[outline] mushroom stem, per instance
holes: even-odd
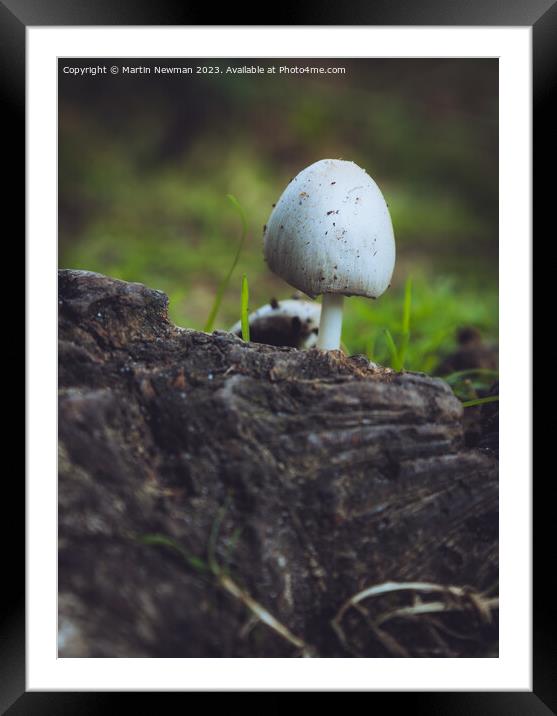
[[[322,306],[318,338],[317,347],[323,350],[336,350],[340,348],[340,343],[342,324],[343,305],[344,297],[342,294],[323,293]]]

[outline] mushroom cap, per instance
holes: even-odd
[[[305,168],[289,183],[272,211],[264,232],[264,254],[270,269],[289,283],[312,297],[324,293],[376,297],[382,294],[390,284],[395,262],[395,244],[391,218],[384,198],[376,183],[364,170],[351,161],[323,159]]]
[[[279,301],[274,301],[259,308],[248,316],[248,320],[250,327],[250,341],[257,343],[263,343],[278,346],[287,346],[299,348],[309,348],[316,345],[321,313],[321,307],[319,303],[296,299],[288,299]],[[237,321],[228,331],[241,337],[241,322]]]

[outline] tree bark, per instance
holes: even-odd
[[[461,405],[445,382],[425,375],[374,367],[365,357],[248,343],[220,330],[211,335],[175,326],[167,318],[167,297],[161,292],[89,272],[59,271],[59,656],[116,657],[497,656],[498,503],[497,460],[493,451],[465,447]],[[422,587],[384,588],[355,604],[345,602],[366,588],[393,583],[435,583],[436,591]]]

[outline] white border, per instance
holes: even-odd
[[[531,690],[531,618],[530,355],[527,349],[530,324],[530,253],[525,247],[531,245],[531,28],[254,27],[28,28],[27,183],[28,215],[28,390],[27,565],[27,689],[36,690],[319,689],[438,690]],[[160,57],[333,57],[339,57],[500,57],[500,299],[501,483],[500,657],[496,659],[81,659],[56,659],[57,548],[56,463],[56,392],[57,134],[57,56]]]

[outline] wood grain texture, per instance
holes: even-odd
[[[59,272],[59,570],[60,656],[260,656],[300,656],[290,642],[267,625],[250,620],[250,608],[227,590],[214,572],[195,569],[172,548],[142,544],[142,536],[155,533],[175,540],[186,552],[208,564],[208,549],[239,587],[310,648],[310,656],[395,656],[398,644],[407,656],[457,656],[494,655],[497,619],[483,619],[472,596],[469,606],[435,618],[439,624],[415,617],[392,620],[379,635],[373,623],[374,612],[352,609],[346,617],[346,644],[330,625],[343,603],[361,589],[389,581],[417,581],[466,587],[472,595],[492,589],[498,578],[498,492],[496,455],[490,450],[466,448],[460,403],[441,379],[371,366],[365,357],[249,344],[223,331],[210,335],[173,326],[167,319],[167,297],[161,292],[87,272],[65,270]],[[398,593],[372,602],[383,610],[416,603],[416,595]]]

